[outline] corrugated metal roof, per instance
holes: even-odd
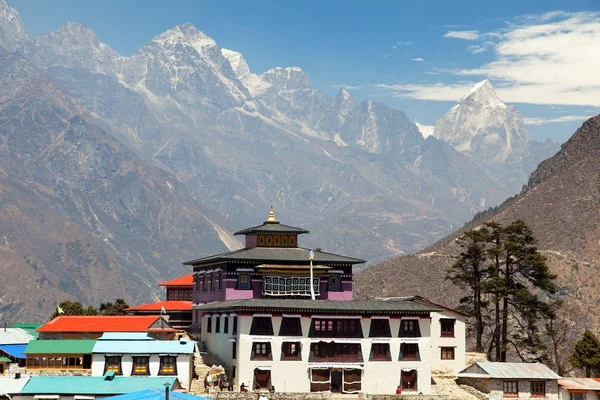
[[[564,389],[569,390],[581,390],[600,391],[600,383],[596,379],[590,378],[564,378],[558,380],[558,384]]]
[[[154,388],[161,388],[164,392],[164,384],[168,383],[172,386],[178,378],[165,376],[155,377],[134,377],[114,376],[113,380],[108,380],[103,376],[96,377],[84,376],[32,376],[21,392],[21,394],[58,394],[101,395],[114,395],[134,392]]]
[[[7,328],[5,329],[0,329],[0,345],[7,344],[27,344],[31,340],[36,339],[30,333],[23,329],[19,328]]]
[[[125,394],[123,395],[108,397],[105,399],[118,400],[164,400],[165,396],[164,390],[158,389],[148,389],[148,390]],[[168,397],[172,400],[212,400],[211,398],[196,396],[188,394],[177,392],[170,392]]]
[[[0,376],[0,395],[10,395],[19,394],[24,386],[26,385],[29,379],[29,376],[23,376],[19,379],[15,379],[14,377],[6,377]]]
[[[302,310],[323,311],[350,312],[384,312],[388,313],[399,312],[423,313],[441,311],[440,308],[416,302],[400,300],[393,301],[375,300],[358,300],[342,301],[320,300],[282,299],[248,299],[246,300],[233,300],[217,301],[197,306],[193,309],[208,311],[210,310],[257,309],[261,310],[268,309]]]
[[[156,311],[160,312],[163,308],[167,311],[191,311],[193,303],[192,301],[172,300],[166,300],[153,303],[144,304],[131,307],[125,309],[125,311]]]
[[[41,340],[32,340],[27,346],[24,352],[26,354],[91,354],[97,340],[89,340],[85,339],[77,340]]]
[[[13,361],[7,357],[1,356],[0,357],[0,363],[10,363]]]
[[[151,337],[145,332],[105,332],[101,337],[96,340],[156,340]]]
[[[147,354],[190,354],[194,353],[195,346],[195,342],[187,340],[127,340],[98,340],[93,348],[93,353],[98,354],[123,353],[124,354],[138,353]]]
[[[181,277],[176,278],[166,281],[159,283],[159,286],[193,286],[193,274],[189,274]]]
[[[11,326],[11,328],[18,328],[22,329],[26,331],[37,339],[39,335],[36,331],[42,324],[30,323],[16,323]]]
[[[544,364],[536,363],[515,363],[493,362],[478,362],[462,370],[457,377],[476,377],[500,379],[558,379],[561,377]]]
[[[310,262],[309,255],[311,250],[299,247],[295,248],[275,247],[255,247],[251,248],[246,248],[242,249],[185,262],[184,265],[199,265],[205,263],[217,261],[238,260],[245,260],[261,262],[278,262],[282,261],[309,264]],[[314,251],[314,263],[343,263],[354,264],[365,263],[365,260],[319,251]]]
[[[254,233],[262,233],[260,232],[269,233],[288,233],[301,234],[310,233],[309,231],[304,229],[286,225],[281,224],[278,222],[266,222],[261,225],[248,228],[235,232],[234,235],[242,235]]]
[[[27,346],[27,344],[12,344],[8,345],[0,345],[0,351],[7,354],[12,357],[17,358],[24,359],[27,357],[24,353],[24,351]]]
[[[38,332],[122,332],[126,331],[135,332],[141,332],[148,331],[151,327],[161,316],[149,315],[151,316],[58,316],[38,329]]]

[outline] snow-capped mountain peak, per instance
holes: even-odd
[[[529,138],[521,116],[515,107],[507,107],[499,98],[490,82],[487,79],[478,83],[447,112],[435,125],[434,136],[446,142],[462,153],[477,160],[493,164],[499,164],[519,162],[526,155]]]
[[[14,51],[30,40],[20,19],[18,12],[14,9],[8,6],[6,0],[0,0],[0,52],[3,50],[10,52]]]
[[[197,51],[202,52],[205,47],[213,47],[217,45],[214,40],[203,32],[199,30],[191,23],[186,23],[181,25],[177,25],[157,36],[152,41],[164,45],[173,45],[184,42],[191,44]]]
[[[464,102],[471,102],[476,104],[483,105],[489,107],[495,107],[506,108],[506,106],[500,99],[497,95],[491,83],[488,79],[486,79],[474,85],[468,93],[459,100],[459,103]]]

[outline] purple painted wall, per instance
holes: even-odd
[[[262,280],[252,279],[252,290],[240,290],[236,289],[237,279],[223,279],[223,285],[224,289],[220,291],[203,293],[194,291],[194,302],[198,304],[224,300],[250,299],[254,298],[258,299],[263,298],[262,293]],[[352,282],[343,281],[342,284],[343,291],[339,292],[331,292],[327,291],[328,283],[325,279],[320,282],[320,295],[317,299],[328,300],[352,300],[353,296],[352,291]]]

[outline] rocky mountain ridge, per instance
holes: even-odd
[[[463,228],[414,255],[391,259],[357,275],[356,294],[362,298],[416,294],[426,295],[444,303],[458,305],[458,300],[463,294],[450,282],[444,279],[448,267],[452,264],[460,250],[455,241],[464,230],[475,228],[488,221],[496,221],[506,224],[521,218],[533,229],[541,251],[547,258],[552,272],[556,274],[561,296],[575,309],[590,317],[577,323],[579,329],[600,327],[600,319],[588,312],[600,299],[597,289],[600,279],[599,269],[600,261],[600,227],[597,220],[597,211],[600,206],[598,191],[600,184],[600,175],[592,171],[600,171],[600,115],[586,121],[556,155],[541,163],[531,175],[527,185],[520,194],[505,201],[502,205],[481,214]]]

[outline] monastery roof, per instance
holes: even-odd
[[[308,270],[311,268],[310,265],[296,265],[274,264],[263,264],[256,266],[257,269],[264,270],[276,269],[297,270]],[[321,265],[313,265],[313,270],[328,270],[332,268],[327,266]]]
[[[309,231],[301,228],[285,225],[278,223],[272,223],[266,222],[261,225],[248,228],[235,232],[234,235],[244,235],[256,233],[282,233],[301,234],[310,233]]]
[[[151,315],[149,316],[58,316],[38,329],[38,332],[142,332],[157,329],[153,326],[161,316]],[[172,331],[173,329],[165,322],[167,327],[164,330]]]
[[[597,379],[591,378],[563,378],[558,380],[558,384],[565,390],[587,390],[600,391],[600,383]]]
[[[470,378],[517,379],[528,379],[555,380],[561,377],[545,365],[540,363],[518,363],[496,362],[478,362],[470,366],[459,372],[458,377]]]
[[[153,312],[155,311],[160,312],[164,306],[165,311],[191,311],[193,303],[192,301],[166,300],[168,301],[162,301],[135,306],[125,309],[125,311],[146,311]]]
[[[12,357],[17,358],[23,359],[27,356],[23,353],[28,344],[7,344],[5,345],[0,345],[0,351]]]
[[[172,385],[176,382],[177,377],[161,376],[157,377],[139,376],[125,377],[127,376],[53,376],[31,376],[28,382],[21,391],[21,394],[49,394],[62,395],[66,394],[89,395],[112,395],[128,393],[153,388],[162,388],[163,392],[165,383]]]
[[[298,247],[254,247],[252,248],[246,248],[242,249],[185,262],[184,265],[199,265],[211,262],[222,261],[245,261],[268,264],[273,263],[279,264],[283,262],[298,263],[308,264],[310,262],[309,255],[311,250]],[[333,263],[356,264],[365,263],[365,260],[319,251],[314,251],[314,263]]]
[[[0,375],[0,396],[8,394],[8,395],[12,395],[19,394],[24,386],[26,385],[29,379],[29,376],[25,375],[18,379],[13,378],[15,377],[9,376],[4,376]]]
[[[27,344],[31,340],[35,337],[29,333],[25,330],[20,328],[7,328],[5,329],[0,329],[0,345],[7,344]]]
[[[41,340],[33,340],[29,343],[24,352],[26,354],[91,354],[96,341],[97,340]]]
[[[233,300],[217,301],[196,306],[194,309],[206,311],[233,310],[250,310],[263,311],[270,310],[303,311],[329,312],[342,313],[376,313],[380,312],[391,313],[425,313],[441,311],[440,308],[408,300],[356,300],[342,301],[320,300],[286,299],[249,299],[245,300]]]
[[[193,274],[188,274],[190,275],[187,275],[170,280],[159,283],[159,286],[193,286]]]

